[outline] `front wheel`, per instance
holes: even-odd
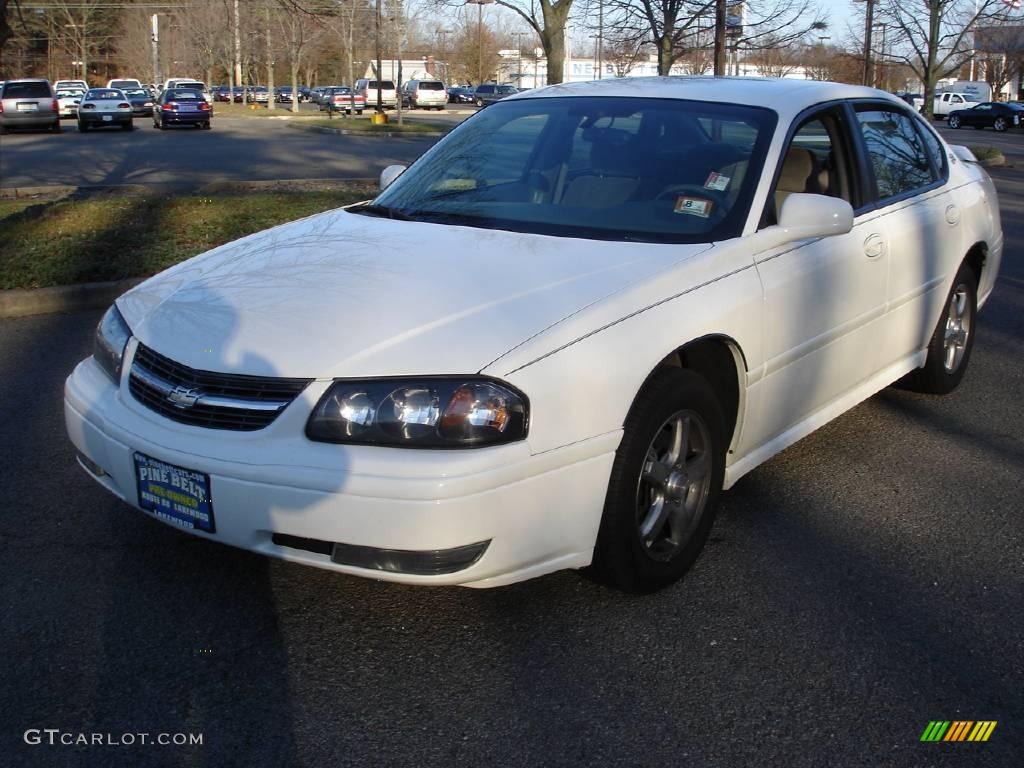
[[[961,121],[959,117],[955,115],[948,117],[948,124],[950,128],[957,129],[961,128]]]
[[[484,102],[479,98],[475,99],[475,103],[478,108],[482,108],[484,106]]]
[[[1008,126],[1006,119],[1003,117],[997,117],[994,122],[993,125],[994,130],[998,132],[1004,132],[1007,130]]]
[[[975,320],[977,309],[977,277],[969,265],[963,263],[957,273],[943,311],[929,344],[925,366],[910,373],[900,382],[902,386],[913,391],[934,394],[947,394],[958,386],[966,370],[974,342]]]
[[[700,375],[673,367],[657,373],[638,395],[625,421],[623,437],[614,461],[591,569],[600,580],[625,591],[645,593],[660,589],[680,579],[696,560],[712,527],[723,482],[727,438],[723,413],[711,385]]]

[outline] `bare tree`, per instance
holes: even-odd
[[[725,24],[719,0],[609,0],[612,6],[611,25],[618,35],[626,35],[628,30],[632,30],[657,49],[659,75],[668,75],[677,61],[686,56],[696,47],[703,47],[707,38],[718,40],[723,35],[716,28]],[[755,0],[745,3],[746,15],[745,26],[736,29],[732,39],[735,49],[750,52],[791,45],[813,30],[826,28],[825,21],[811,0]]]
[[[924,85],[924,112],[929,119],[933,117],[934,95],[937,81],[954,73],[972,56],[971,35],[980,25],[1004,23],[1009,19],[1009,6],[1001,0],[917,0],[911,3],[900,0],[876,0],[879,4],[879,14],[898,35],[895,59],[905,62],[914,72]]]

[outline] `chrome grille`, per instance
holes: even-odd
[[[142,404],[161,415],[178,422],[207,428],[243,431],[252,431],[266,427],[313,380],[227,374],[193,369],[169,359],[140,343],[137,348],[129,376],[129,388],[132,395]]]

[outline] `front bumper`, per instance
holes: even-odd
[[[91,357],[79,364],[65,384],[65,419],[71,441],[85,458],[108,474],[93,477],[112,493],[139,510],[133,456],[135,450],[162,461],[208,474],[216,524],[215,534],[188,530],[195,535],[283,559],[355,575],[412,584],[496,586],[590,563],[619,431],[534,456],[525,442],[468,451],[437,451],[312,443],[303,436],[304,420],[331,381],[315,381],[269,426],[256,432],[229,432],[192,427],[164,419],[140,404],[127,392],[127,372],[117,388]],[[317,551],[316,543],[327,542],[358,549],[397,550],[418,554],[453,550],[488,541],[484,554],[458,571],[431,575],[377,570],[333,561],[327,550]],[[125,355],[127,371],[135,346],[132,340]],[[312,546],[293,545],[302,539],[314,541]]]

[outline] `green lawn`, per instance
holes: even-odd
[[[5,246],[0,254],[0,289],[29,288],[148,276],[216,246],[272,226],[371,197],[376,192],[367,185],[351,184],[338,191],[252,192],[217,193],[210,197],[190,196],[107,195],[54,201],[0,200],[0,228]]]

